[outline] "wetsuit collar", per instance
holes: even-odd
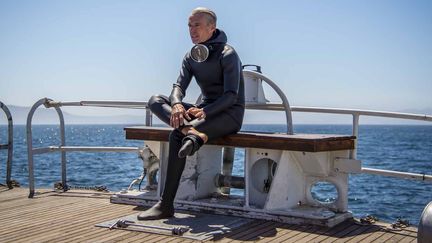
[[[208,46],[212,44],[223,44],[227,43],[227,37],[225,33],[222,30],[216,29],[213,34],[212,37],[208,40],[200,44],[203,44],[207,46]]]

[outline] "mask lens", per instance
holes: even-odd
[[[209,51],[207,47],[205,45],[201,44],[198,44],[193,47],[192,46],[191,53],[191,57],[194,61],[198,62],[202,62],[206,61],[209,55]]]

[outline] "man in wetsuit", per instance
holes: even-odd
[[[185,165],[186,157],[192,155],[205,143],[210,140],[238,132],[242,126],[244,111],[244,85],[241,61],[233,48],[227,44],[227,38],[224,32],[216,28],[216,16],[214,12],[206,8],[197,8],[192,11],[188,22],[189,30],[192,41],[196,46],[189,52],[184,57],[179,76],[173,87],[170,97],[159,95],[152,96],[148,103],[148,107],[161,120],[174,128],[169,137],[169,147],[168,164],[165,184],[161,200],[151,208],[138,215],[138,220],[158,219],[172,217],[174,213],[173,203]],[[193,76],[197,82],[202,92],[202,102],[198,104],[190,104],[182,101]],[[193,49],[198,46],[204,48],[197,54],[208,53],[203,59],[197,60],[194,56]]]

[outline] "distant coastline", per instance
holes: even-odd
[[[81,115],[72,114],[65,109],[62,109],[66,124],[83,125],[101,124],[108,125],[112,124],[137,125],[145,123],[145,113],[141,110],[132,114],[121,114],[121,109],[109,108],[100,108],[105,112],[101,113],[109,115],[86,115],[90,112],[84,110]],[[352,117],[348,115],[320,114],[316,113],[310,114],[295,112],[293,115],[293,123],[297,125],[352,125]],[[267,111],[254,111],[249,110],[246,112],[244,124],[285,124],[285,117],[283,112]],[[431,122],[398,119],[394,119],[362,116],[360,119],[360,125],[432,125]],[[33,125],[53,125],[58,124],[58,117],[55,111],[52,109],[39,108],[34,115]],[[25,125],[30,107],[7,105],[12,115],[14,124],[19,125]],[[430,109],[404,110],[399,112],[426,115],[432,115],[432,108]],[[0,125],[7,124],[6,116],[0,114]],[[152,123],[162,125],[162,123],[155,116]]]

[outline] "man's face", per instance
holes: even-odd
[[[190,35],[193,43],[195,44],[202,43],[208,40],[212,35],[215,29],[215,27],[213,24],[209,24],[207,18],[202,13],[198,13],[193,15],[189,17],[189,21],[188,23]]]

